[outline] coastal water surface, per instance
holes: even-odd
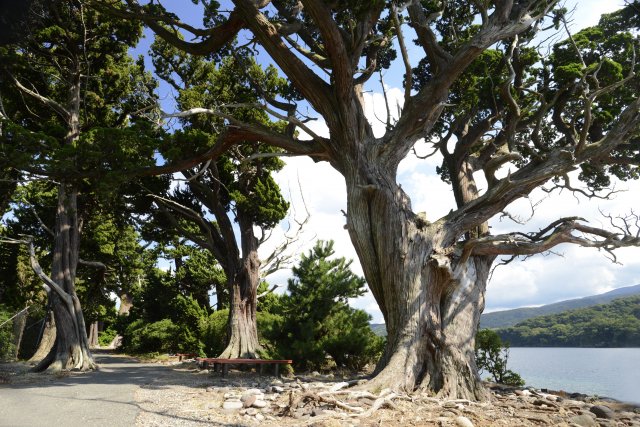
[[[508,367],[522,376],[528,386],[588,394],[609,397],[623,401],[640,404],[640,348],[529,348],[515,347],[510,349]]]

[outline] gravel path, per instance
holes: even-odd
[[[94,354],[100,367],[99,371],[87,373],[72,373],[66,376],[49,377],[49,381],[20,382],[16,384],[0,385],[0,426],[23,427],[46,427],[133,426],[140,409],[135,400],[135,394],[139,387],[149,384],[168,373],[166,367],[154,364],[140,363],[130,358],[105,352],[95,352]]]

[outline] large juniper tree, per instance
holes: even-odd
[[[578,218],[560,218],[538,232],[492,235],[487,223],[512,203],[552,180],[569,188],[567,173],[582,167],[581,178],[597,190],[611,173],[624,178],[636,176],[638,160],[638,130],[640,103],[634,53],[637,49],[638,1],[631,2],[620,12],[604,17],[599,26],[555,46],[552,55],[544,58],[531,44],[537,28],[554,23],[562,30],[563,14],[553,11],[557,0],[351,1],[295,0],[234,0],[230,13],[217,12],[218,2],[201,1],[206,10],[205,29],[197,29],[166,13],[155,1],[146,6],[127,0],[130,17],[138,16],[158,34],[181,49],[194,54],[209,54],[227,45],[237,34],[248,34],[279,67],[300,96],[326,123],[330,137],[322,137],[307,129],[312,140],[303,141],[256,124],[229,119],[226,131],[218,140],[219,147],[245,141],[258,140],[319,161],[328,161],[346,180],[348,206],[345,223],[364,270],[366,280],[383,313],[389,334],[386,349],[370,385],[432,390],[442,396],[478,399],[486,397],[474,360],[474,339],[490,269],[497,256],[540,253],[565,242],[608,249],[640,243],[624,225],[611,231],[591,227]],[[453,190],[457,207],[444,217],[429,221],[412,210],[410,199],[397,182],[397,167],[418,141],[424,138],[445,156],[440,171]],[[363,90],[375,72],[395,59],[405,71],[403,108],[397,120],[388,119],[385,134],[377,137],[365,116]],[[306,129],[294,105],[283,106],[265,99],[262,107]],[[486,177],[488,187],[482,190],[476,182],[478,175]],[[211,107],[210,113],[225,115],[225,107]],[[191,32],[184,40],[177,36],[180,31]]]
[[[268,146],[256,144],[242,144],[232,148],[224,155],[201,166],[182,171],[183,185],[165,197],[155,196],[161,214],[165,216],[164,227],[211,253],[224,271],[228,293],[229,319],[228,344],[219,356],[225,358],[257,358],[261,349],[258,339],[256,319],[257,289],[262,276],[269,273],[273,264],[268,262],[261,266],[258,250],[269,236],[271,231],[286,215],[289,205],[284,199],[270,173],[282,169],[283,163],[277,156],[251,158],[255,154],[274,150]],[[192,57],[158,39],[153,46],[153,58],[157,74],[171,84],[178,94],[177,100],[179,108],[187,110],[201,105],[235,105],[229,117],[245,122],[283,128],[282,123],[270,124],[267,114],[252,107],[259,99],[257,92],[272,98],[287,82],[278,77],[275,69],[264,70],[250,59],[244,59],[239,53],[235,58],[227,57],[218,64]],[[186,157],[198,146],[204,151],[208,146],[215,144],[225,125],[224,117],[215,116],[190,116],[181,121],[182,127],[164,147],[162,154],[169,159]],[[222,293],[218,292],[218,308],[223,307]]]
[[[76,275],[79,259],[80,238],[85,215],[81,200],[83,194],[112,190],[122,177],[122,172],[154,164],[150,140],[146,135],[149,126],[134,126],[129,114],[147,105],[154,83],[141,64],[133,61],[127,53],[141,35],[141,26],[135,22],[119,20],[86,7],[83,1],[33,1],[30,10],[29,30],[24,36],[0,48],[0,94],[2,98],[0,149],[0,170],[7,170],[14,178],[51,179],[56,185],[55,225],[48,224],[54,237],[50,275],[45,274],[36,260],[34,247],[31,241],[32,264],[44,282],[49,297],[57,332],[54,344],[36,369],[92,369],[95,365],[88,347],[85,323],[76,289]]]

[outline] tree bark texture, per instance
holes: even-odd
[[[257,329],[257,290],[260,278],[259,270],[260,262],[258,255],[258,240],[253,233],[253,221],[245,214],[239,211],[238,216],[241,236],[242,257],[235,263],[234,270],[227,272],[227,278],[230,291],[230,302],[228,334],[229,338],[228,345],[219,357],[224,358],[259,358],[262,348],[259,343]]]
[[[89,347],[92,348],[98,347],[99,343],[98,340],[99,330],[98,325],[98,321],[95,321],[90,324],[89,329],[88,339]]]
[[[56,336],[55,319],[51,310],[47,310],[47,311],[41,331],[40,336],[37,338],[39,342],[37,343],[38,347],[28,362],[32,364],[36,364],[40,362],[51,352],[56,340]]]
[[[55,342],[48,355],[41,360],[33,369],[37,371],[46,370],[56,371],[69,369],[90,370],[96,367],[90,351],[83,314],[75,288],[76,271],[79,255],[79,236],[77,216],[77,190],[62,183],[58,188],[58,201],[56,218],[54,251],[51,272],[51,284],[46,284],[50,289],[48,293],[51,307],[55,321],[56,335]]]
[[[19,354],[23,336],[28,316],[28,312],[29,311],[25,310],[17,316],[13,321],[14,340],[15,348],[14,359],[17,359]]]

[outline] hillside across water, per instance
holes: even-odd
[[[634,295],[640,295],[640,285],[635,285],[616,289],[609,292],[597,295],[581,298],[562,301],[538,307],[529,307],[486,313],[481,316],[481,320],[480,327],[492,329],[509,327],[528,319],[540,316],[560,313],[569,310],[588,307],[600,304],[604,304],[618,298]]]
[[[537,317],[523,321],[512,327],[496,330],[502,339],[514,347],[640,347],[640,295],[616,299],[609,303],[586,308],[571,310],[557,314]]]

